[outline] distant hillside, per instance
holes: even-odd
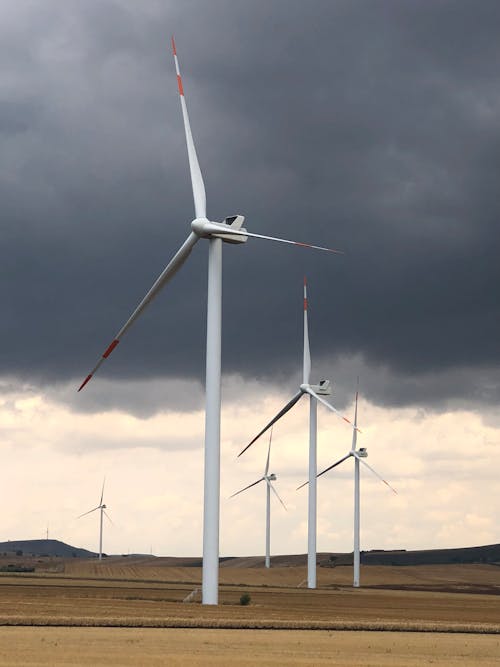
[[[48,539],[40,539],[36,540],[18,540],[14,541],[0,542],[0,555],[38,556],[43,556],[69,558],[96,558],[97,554],[88,550],[72,546],[58,540]]]
[[[412,551],[400,550],[374,550],[361,552],[361,564],[366,565],[375,565],[392,566],[487,563],[500,565],[500,544],[448,549],[439,549]],[[58,540],[48,540],[41,539],[0,542],[0,556],[46,557],[96,559],[97,554],[88,550],[72,546]],[[156,567],[202,567],[201,557],[155,557],[145,554],[124,554],[120,556],[110,556],[109,561],[126,558],[131,562],[135,560],[148,562],[154,559]],[[229,557],[219,558],[220,566],[226,568],[260,568],[264,561],[263,556]],[[327,553],[317,553],[317,562],[320,567],[333,567],[353,564],[353,553]],[[272,560],[274,567],[294,567],[307,565],[307,554],[290,554],[288,555],[273,555]]]
[[[396,550],[392,551],[374,550],[361,552],[361,563],[365,565],[391,565],[395,566],[414,565],[422,565],[488,563],[500,563],[500,544],[482,546],[447,549],[420,550],[416,551]],[[319,564],[323,566],[352,565],[353,561],[353,553],[345,554],[339,553],[329,555],[328,559],[319,559]]]
[[[361,551],[361,563],[365,565],[385,565],[389,566],[455,564],[488,563],[500,565],[500,544],[482,546],[447,549],[421,550],[417,551],[395,550],[389,551],[381,550]],[[330,553],[317,553],[317,562],[320,567],[335,567],[353,564],[353,553]],[[221,566],[232,568],[239,567],[244,568],[261,567],[264,560],[262,556],[247,556],[221,559]],[[276,555],[272,557],[273,567],[294,567],[307,565],[307,554],[299,554],[295,555]]]

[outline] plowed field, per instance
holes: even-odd
[[[364,566],[362,573],[363,588],[354,590],[350,585],[351,568],[318,568],[318,589],[313,591],[299,587],[306,575],[304,567],[250,568],[220,568],[220,604],[216,607],[202,606],[195,592],[190,603],[182,601],[201,584],[201,569],[160,566],[153,560],[123,563],[123,559],[115,562],[69,562],[57,573],[0,575],[0,656],[0,665],[230,665],[323,665],[413,665],[429,662],[444,665],[494,665],[500,654],[500,568],[491,565],[390,567]],[[241,593],[249,593],[252,601],[247,607],[239,604]]]

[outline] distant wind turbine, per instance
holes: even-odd
[[[222,242],[237,244],[246,242],[249,237],[273,241],[341,254],[341,251],[279,238],[252,233],[243,228],[244,215],[233,215],[225,218],[223,223],[210,221],[206,216],[206,197],[204,183],[196,152],[190,125],[175,43],[172,38],[172,45],[185,133],[196,217],[191,223],[191,232],[129,318],[118,332],[95,366],[82,383],[78,391],[84,387],[119,343],[123,336],[151,302],[184,264],[198,240],[202,238],[209,241],[208,291],[207,304],[205,445],[204,476],[203,555],[202,604],[218,604],[220,471],[220,419],[221,397],[221,327],[222,305]]]
[[[102,560],[102,552],[103,534],[103,516],[105,515],[108,520],[112,523],[112,522],[109,516],[106,512],[107,507],[103,500],[104,489],[105,483],[105,478],[103,482],[100,501],[98,506],[78,516],[77,518],[80,518],[91,513],[100,509],[99,541],[99,560]]]
[[[319,477],[336,467],[349,458],[353,456],[355,462],[354,469],[354,538],[353,561],[354,566],[353,571],[353,587],[360,587],[360,463],[366,467],[380,480],[396,494],[398,492],[384,479],[364,460],[368,454],[366,448],[362,448],[356,449],[357,439],[358,389],[355,395],[355,407],[352,442],[351,449],[348,454],[325,469],[316,476]],[[297,490],[308,484],[309,481],[299,486]]]
[[[309,487],[308,510],[308,588],[316,588],[317,499],[316,488],[317,462],[317,403],[320,403],[357,429],[355,425],[321,396],[330,395],[330,384],[329,380],[323,380],[317,385],[310,385],[311,360],[308,330],[308,312],[307,283],[304,277],[304,300],[303,304],[304,312],[303,378],[299,390],[292,398],[278,413],[237,456],[240,456],[262,435],[289,411],[304,395],[308,394],[310,398],[309,439]]]
[[[229,497],[232,498],[246,490],[264,481],[266,482],[266,544],[265,567],[270,569],[270,491],[272,490],[285,510],[287,509],[285,505],[272,484],[272,481],[276,481],[277,477],[274,473],[269,473],[270,456],[272,437],[272,429],[271,429],[269,441],[268,451],[266,464],[263,477],[259,478],[258,480],[238,491]]]

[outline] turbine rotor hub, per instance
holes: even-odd
[[[191,222],[191,230],[200,238],[220,238],[225,242],[234,244],[238,244],[246,242],[248,237],[244,234],[245,230],[242,226],[244,221],[244,216],[240,215],[226,217],[222,223],[210,221],[206,218],[197,218]],[[231,229],[237,232],[244,232],[242,233],[231,233]]]
[[[211,233],[207,230],[207,226],[211,224],[207,218],[195,218],[191,223],[191,229],[198,237],[202,238],[206,238],[210,237]]]

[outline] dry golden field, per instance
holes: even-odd
[[[500,653],[500,637],[496,635],[462,635],[414,633],[308,631],[171,629],[105,628],[0,628],[0,663],[1,667],[66,666],[169,667],[233,667],[238,664],[244,667],[279,667],[285,665],[297,667],[314,667],[324,665],[334,665],[348,667],[391,667],[431,665],[442,667],[497,667]]]
[[[72,560],[45,563],[45,572],[0,575],[0,665],[227,665],[237,662],[243,665],[410,665],[428,663],[446,665],[500,665],[500,567],[492,565],[391,566],[367,566],[362,569],[362,589],[351,588],[351,567],[318,568],[318,589],[312,592],[300,586],[306,577],[306,568],[293,566],[265,569],[261,567],[220,567],[220,606],[204,608],[196,595],[193,603],[182,603],[186,596],[201,585],[201,569],[194,567],[170,567],[168,559],[140,558],[110,558],[101,562]],[[238,600],[245,591],[251,595],[250,606],[241,606]]]

